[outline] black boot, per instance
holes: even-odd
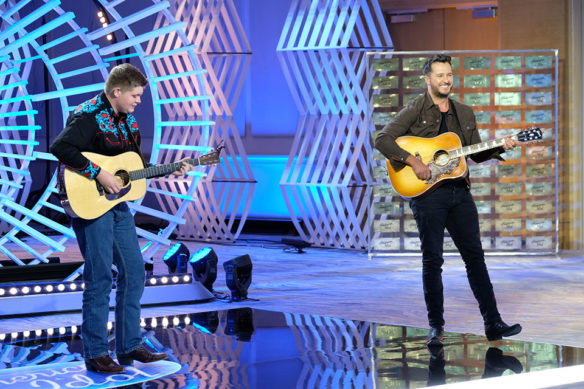
[[[490,341],[502,339],[503,337],[507,337],[515,335],[521,332],[522,328],[520,324],[514,324],[510,326],[500,320],[490,324],[485,324],[485,333],[488,340]]]
[[[521,362],[516,358],[512,356],[504,355],[502,351],[499,349],[491,347],[488,350],[485,357],[485,368],[483,378],[497,377],[502,375],[506,370],[511,370],[517,374],[522,372],[523,368]]]
[[[438,346],[442,346],[443,344],[444,338],[444,334],[443,327],[431,327],[428,335],[426,345],[429,347]]]

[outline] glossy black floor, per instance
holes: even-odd
[[[510,340],[490,342],[481,336],[446,333],[444,348],[430,350],[424,345],[428,330],[303,314],[296,314],[245,308],[143,319],[146,343],[151,349],[168,353],[171,360],[182,364],[181,370],[174,375],[150,381],[139,386],[146,388],[324,388],[415,388],[553,368],[570,365],[571,356],[582,354],[582,349],[554,345]],[[81,341],[74,328],[61,329],[62,334],[49,337],[32,334],[13,334],[2,343],[0,365],[1,369],[82,360]]]

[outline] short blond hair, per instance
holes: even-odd
[[[104,89],[107,94],[110,94],[115,88],[119,87],[124,92],[125,92],[139,86],[144,87],[149,83],[147,79],[138,68],[128,63],[123,63],[125,64],[118,65],[112,68],[106,81]]]

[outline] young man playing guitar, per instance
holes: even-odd
[[[145,271],[132,214],[126,202],[121,202],[100,216],[89,221],[78,217],[72,218],[72,226],[75,232],[81,252],[85,261],[83,273],[84,283],[82,313],[83,319],[81,332],[86,366],[88,370],[104,373],[121,373],[126,370],[122,365],[131,365],[134,360],[146,363],[167,358],[165,353],[154,354],[142,346],[140,319],[140,301],[144,287]],[[113,67],[109,75],[103,92],[78,106],[68,119],[65,127],[50,147],[50,151],[68,168],[100,184],[107,193],[119,193],[123,185],[115,176],[84,156],[81,152],[92,152],[112,156],[130,151],[139,152],[141,138],[136,120],[132,113],[141,100],[148,79],[136,68],[128,63]],[[116,265],[118,272],[116,281],[115,340],[118,364],[110,357],[107,330],[109,307],[109,297],[112,286],[112,264]],[[192,166],[183,162],[174,174],[185,174]]]
[[[510,326],[503,322],[498,310],[493,289],[485,262],[480,236],[477,208],[470,192],[468,176],[446,180],[421,196],[410,199],[410,204],[418,229],[421,242],[423,273],[423,287],[430,328],[427,346],[441,346],[443,342],[443,328],[445,323],[443,316],[443,290],[442,277],[444,229],[447,229],[464,261],[469,282],[483,318],[486,336],[491,341],[518,334],[522,328],[518,323]],[[399,146],[395,139],[405,135],[429,138],[451,131],[457,134],[464,146],[480,143],[480,137],[477,129],[475,115],[470,107],[449,98],[453,83],[453,77],[450,56],[439,54],[428,59],[422,68],[428,91],[412,101],[396,115],[394,119],[383,128],[375,140],[375,147],[397,167],[410,166],[418,179],[427,181],[432,178],[430,167],[417,156],[411,154]],[[502,147],[477,153],[470,156],[476,163],[493,158],[502,159],[499,154],[522,143],[509,137],[505,139]]]

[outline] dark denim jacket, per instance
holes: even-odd
[[[427,91],[423,95],[412,100],[380,131],[375,140],[375,147],[387,158],[393,161],[405,162],[410,153],[399,147],[395,141],[398,137],[406,135],[429,138],[438,136],[442,117],[438,106],[434,104]],[[477,129],[476,119],[472,108],[455,100],[450,99],[450,109],[447,114],[446,122],[448,130],[457,134],[461,140],[462,146],[466,146],[482,142]],[[470,155],[471,159],[478,163],[493,158],[503,160],[499,154],[505,151],[501,148],[497,148]],[[456,114],[452,111],[454,106]]]

